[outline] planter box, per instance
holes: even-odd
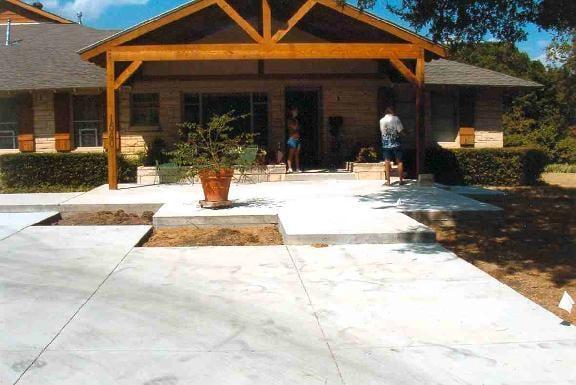
[[[353,163],[351,167],[351,171],[356,174],[356,180],[385,180],[385,164],[382,162],[379,163]]]

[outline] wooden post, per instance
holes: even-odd
[[[272,39],[272,22],[271,9],[268,0],[262,0],[262,33],[265,43],[270,43]]]
[[[108,155],[108,182],[110,190],[118,190],[118,184],[117,146],[116,111],[116,100],[115,77],[115,63],[110,50],[107,53],[107,83],[106,87],[107,97],[107,119],[108,143],[107,147]]]
[[[423,51],[421,57],[417,59],[416,68],[416,177],[425,172],[425,164],[424,166],[425,158],[426,141],[425,132],[425,63],[424,54]]]

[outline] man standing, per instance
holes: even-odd
[[[391,161],[393,158],[397,164],[400,178],[400,185],[403,185],[403,169],[402,154],[400,136],[404,128],[399,118],[395,114],[394,110],[391,106],[386,109],[385,116],[380,121],[380,128],[382,136],[382,140],[383,156],[385,161],[386,173],[386,185],[390,187]]]

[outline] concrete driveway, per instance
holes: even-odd
[[[116,228],[28,228],[0,242],[0,384],[43,385],[93,385],[262,384],[337,384],[342,385],[401,384],[576,384],[576,327],[562,325],[560,319],[438,246],[417,244],[335,246],[321,249],[304,246],[157,249],[132,248],[149,228],[139,226]]]

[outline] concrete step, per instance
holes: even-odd
[[[315,181],[338,180],[356,180],[356,174],[349,172],[321,172],[317,173],[313,172],[306,172],[302,173],[293,173],[285,175],[285,181]]]
[[[306,214],[293,210],[282,210],[279,215],[279,224],[280,230],[287,245],[299,245],[322,244],[336,245],[345,244],[379,244],[402,243],[432,243],[436,241],[436,234],[432,229],[401,213],[394,210],[364,209],[344,210],[325,207],[327,208],[307,209]]]

